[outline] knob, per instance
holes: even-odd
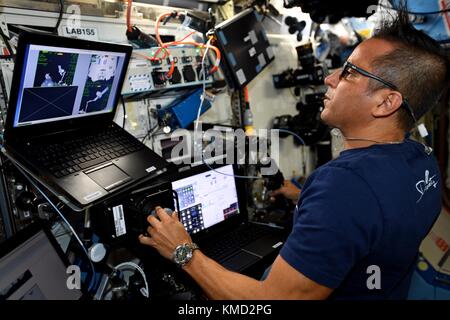
[[[88,251],[89,255],[91,261],[95,263],[101,262],[106,256],[107,251],[105,245],[101,243],[98,243],[91,246]]]

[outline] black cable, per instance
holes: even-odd
[[[58,20],[55,26],[53,33],[56,34],[58,33],[58,31],[60,24],[61,24],[64,12],[64,0],[59,0],[60,6],[60,8]]]
[[[151,128],[148,130],[146,135],[145,135],[141,141],[143,144],[144,142],[147,138],[152,138],[156,132],[155,131],[159,126],[158,122],[157,124],[152,127],[154,128]]]
[[[122,128],[125,128],[126,118],[127,118],[126,113],[126,107],[125,102],[123,96],[121,96],[121,100],[123,109],[123,123]]]
[[[440,14],[448,12],[450,12],[450,8],[449,8],[438,11],[424,12],[417,12],[405,11],[409,14],[416,15],[433,15]],[[390,7],[383,5],[380,4],[381,7],[392,10],[399,11],[392,3],[392,1],[390,2],[392,7]]]

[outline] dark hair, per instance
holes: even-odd
[[[421,31],[415,29],[409,20],[409,16],[404,3],[398,11],[398,16],[391,21],[384,21],[379,29],[375,31],[373,38],[385,40],[394,43],[396,48],[390,52],[377,58],[373,62],[373,70],[380,77],[394,84],[408,101],[414,115],[406,108],[400,108],[398,115],[399,125],[408,132],[414,127],[414,118],[419,119],[440,101],[442,97],[446,97],[449,86],[450,63],[447,55],[436,41]],[[369,88],[373,90],[383,88],[377,83],[371,80]]]

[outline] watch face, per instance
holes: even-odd
[[[178,246],[174,253],[174,261],[178,264],[183,264],[189,261],[192,256],[192,249],[187,245]]]

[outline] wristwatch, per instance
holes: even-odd
[[[199,249],[198,245],[194,243],[185,243],[176,247],[176,248],[172,255],[172,259],[179,267],[183,267],[184,266],[192,259],[194,250]]]

